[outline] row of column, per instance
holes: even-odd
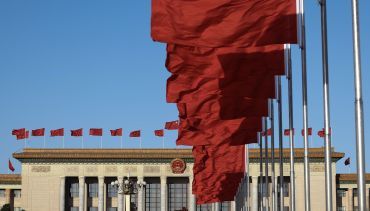
[[[167,176],[160,176],[161,206],[161,211],[167,211]],[[98,176],[98,211],[104,211],[104,187],[105,185],[103,176]],[[85,177],[80,175],[79,180],[79,211],[85,211]],[[192,193],[192,184],[193,178],[189,176],[188,193],[188,211],[195,211],[195,197]],[[64,211],[65,207],[65,193],[66,177],[60,177],[60,210]],[[138,211],[143,211],[145,203],[144,198],[144,193],[143,189],[138,188],[137,198],[138,200]],[[118,199],[117,208],[118,211],[124,211],[125,203],[124,199],[125,195],[121,194],[117,194],[117,201]],[[119,183],[123,183],[123,176],[117,177]],[[139,176],[137,181],[143,181],[144,178]]]

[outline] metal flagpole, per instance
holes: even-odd
[[[264,196],[265,209],[267,209],[269,202],[268,198],[269,190],[268,170],[268,137],[268,132],[267,134],[268,126],[267,117],[264,118],[265,126],[265,198]]]
[[[249,211],[249,203],[250,205],[249,198],[250,193],[249,174],[249,148],[248,144],[245,145],[246,157],[246,196],[245,196],[246,198],[243,203],[245,206],[247,211]]]
[[[275,155],[274,130],[274,103],[273,99],[270,99],[270,118],[271,136],[271,172],[272,190],[272,209],[273,211],[277,211],[277,193],[275,187],[276,187],[275,180]]]
[[[359,23],[358,0],[352,0],[352,10],[353,32],[353,40],[354,62],[354,66],[355,88],[355,104],[356,126],[356,138],[357,164],[357,168],[358,202],[358,206],[360,211],[365,211],[366,207],[366,203],[365,199],[366,195],[365,191],[366,186],[365,179],[365,160],[364,155],[365,151],[364,134],[363,104],[362,95],[362,86],[361,65],[360,50]]]
[[[46,139],[44,134],[43,139],[44,144],[43,142],[43,148],[46,148]]]
[[[279,211],[284,209],[284,199],[283,195],[284,191],[284,178],[283,159],[283,146],[282,121],[282,105],[281,86],[281,79],[279,75],[278,80],[278,85],[277,89],[278,93],[277,92],[278,112],[278,128],[279,134],[278,132],[279,138],[279,171],[280,169],[279,176],[279,181],[280,185],[279,189],[280,195],[280,199],[279,203],[280,207]]]
[[[142,149],[142,144],[141,135],[139,140],[140,142],[140,149]]]
[[[84,140],[83,136],[81,136],[82,144],[82,150],[84,147]]]
[[[304,137],[304,177],[305,207],[305,211],[311,211],[310,192],[310,179],[309,158],[309,154],[308,131],[308,119],[307,96],[307,73],[306,52],[305,23],[304,4],[304,0],[300,0],[300,10],[301,38],[300,47],[301,51],[302,73],[302,93],[303,111],[303,115]]]
[[[331,155],[331,136],[329,131],[330,129],[330,119],[329,96],[329,80],[328,57],[327,34],[327,21],[326,4],[326,0],[319,0],[321,11],[321,26],[322,48],[322,54],[323,76],[323,83],[324,119],[325,136],[324,140],[325,152],[325,176],[326,198],[326,211],[333,211],[332,189],[332,171],[331,166],[332,162]]]
[[[294,142],[294,137],[293,110],[293,90],[292,73],[292,69],[291,50],[290,45],[287,45],[287,52],[288,60],[287,58],[288,71],[287,75],[288,85],[288,92],[289,114],[289,132],[290,154],[290,193],[291,191],[290,198],[290,204],[291,210],[295,210],[295,158],[295,154],[294,149],[295,151]]]
[[[164,136],[162,136],[162,147],[164,150],[164,145],[165,141],[164,140]]]
[[[259,186],[259,204],[260,208],[259,210],[263,211],[263,204],[262,183],[263,174],[262,157],[262,133],[259,133],[259,140],[260,156],[260,169]],[[263,128],[262,130],[263,132],[265,127],[263,123]]]
[[[123,146],[123,138],[121,134],[120,139],[120,147],[122,150]]]
[[[103,137],[101,135],[100,146],[101,150],[103,147]]]
[[[64,150],[65,147],[65,139],[64,134],[62,140],[62,146]]]

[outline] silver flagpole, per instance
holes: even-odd
[[[265,209],[266,211],[269,203],[268,197],[269,191],[268,168],[268,160],[269,162],[268,153],[268,134],[267,129],[268,131],[268,126],[267,117],[264,118],[265,126],[265,160],[265,194],[264,199]]]
[[[278,85],[277,89],[278,93],[277,92],[278,111],[278,117],[279,143],[279,168],[280,172],[279,177],[280,188],[279,186],[280,192],[280,209],[278,210],[283,210],[284,208],[284,199],[283,195],[284,191],[284,178],[283,159],[283,146],[282,121],[282,110],[281,83],[281,79],[279,75],[278,80]]]
[[[273,99],[270,99],[270,117],[271,135],[271,171],[272,189],[272,209],[273,211],[277,211],[277,192],[275,188],[276,187],[275,180],[275,152],[274,133],[274,103]]]
[[[260,156],[260,169],[259,186],[259,204],[260,208],[259,210],[263,211],[263,197],[262,190],[263,192],[262,183],[263,174],[262,157],[262,133],[259,133],[259,140]],[[263,123],[263,128],[262,130],[263,132],[265,127]]]
[[[287,76],[288,82],[288,93],[289,113],[289,130],[290,156],[290,190],[291,194],[290,199],[290,204],[291,210],[295,210],[295,154],[294,149],[295,151],[294,142],[294,135],[293,130],[294,132],[293,115],[293,87],[292,76],[292,72],[291,51],[290,46],[289,44],[287,48],[288,56],[288,64],[287,62],[288,68],[288,72]]]
[[[365,191],[366,186],[365,179],[365,160],[364,155],[365,151],[364,134],[363,104],[362,95],[362,86],[361,65],[360,50],[359,25],[358,2],[357,0],[352,0],[353,38],[354,64],[355,86],[355,104],[356,126],[356,138],[357,146],[356,144],[357,158],[357,173],[358,181],[357,179],[358,191],[358,205],[360,211],[365,211],[366,207],[366,203],[365,199],[366,195]]]
[[[310,179],[309,158],[309,154],[308,131],[308,125],[307,90],[307,74],[306,51],[306,42],[305,23],[304,4],[304,0],[300,0],[300,10],[301,38],[300,42],[302,69],[302,93],[303,111],[303,115],[304,137],[304,181],[305,211],[311,211],[310,188]]]
[[[319,0],[320,5],[321,9],[321,26],[322,48],[322,54],[323,76],[323,86],[324,116],[324,120],[325,136],[324,140],[325,152],[325,177],[326,199],[326,211],[332,211],[333,209],[332,190],[333,192],[332,185],[332,171],[331,166],[332,162],[331,155],[331,136],[329,131],[330,129],[330,119],[329,96],[329,79],[328,58],[327,35],[327,21],[326,4],[326,0]]]

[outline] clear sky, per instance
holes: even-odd
[[[1,143],[0,164],[0,173],[6,173],[8,160],[13,152],[21,151],[25,142],[16,140],[11,135],[11,129],[24,127],[31,129],[44,127],[48,130],[64,127],[67,131],[81,127],[85,129],[85,147],[93,148],[100,146],[100,138],[87,136],[89,127],[100,127],[105,128],[104,147],[115,148],[120,146],[119,139],[110,137],[107,130],[122,127],[124,130],[124,147],[139,147],[139,139],[128,138],[128,131],[142,129],[142,143],[144,148],[162,147],[161,139],[154,136],[153,130],[162,128],[165,121],[177,120],[177,111],[175,105],[165,103],[165,90],[166,80],[169,74],[164,67],[165,57],[165,44],[155,43],[150,39],[150,0],[137,0],[133,1],[119,0],[65,0],[61,1],[39,0],[0,0],[0,139]],[[337,151],[344,152],[352,159],[351,170],[343,166],[344,159],[338,163],[338,172],[356,171],[355,158],[354,91],[351,10],[351,0],[328,0],[330,90],[332,135],[333,145]],[[315,131],[310,141],[312,147],[323,147],[323,140],[316,135],[317,131],[323,127],[322,78],[320,29],[320,8],[316,0],[306,1],[306,16],[308,53],[309,109],[309,124]],[[360,0],[361,41],[365,122],[366,159],[370,160],[370,128],[369,122],[370,102],[370,27],[369,1]],[[295,129],[302,129],[302,115],[300,54],[297,47],[293,47]],[[176,132],[166,131],[165,147],[175,147]],[[69,148],[81,146],[81,139],[66,136],[65,145]],[[63,145],[60,138],[47,138],[47,147],[59,148]],[[32,137],[27,144],[30,147],[43,147],[43,138]],[[302,147],[302,137],[296,133],[296,147]],[[20,172],[20,163],[11,158],[17,172]],[[287,127],[286,103],[284,107],[284,128]],[[283,79],[284,102],[286,102],[286,80]],[[368,161],[366,170],[370,172],[370,161]],[[285,137],[285,147],[289,140]]]

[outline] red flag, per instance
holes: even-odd
[[[139,130],[134,131],[130,132],[129,136],[132,137],[140,137],[141,135],[141,131]]]
[[[289,136],[290,134],[290,129],[285,129],[284,132],[284,136]],[[294,134],[294,127],[292,130],[293,136]]]
[[[122,136],[123,132],[122,128],[117,128],[119,129],[111,130],[110,129],[111,135],[112,136]]]
[[[220,47],[225,46],[259,46],[271,44],[297,43],[297,5],[296,0],[275,1],[277,0],[247,1],[203,0],[178,0],[174,1],[164,0],[152,0],[151,35],[153,40],[166,43],[175,43],[190,46]]]
[[[179,128],[179,124],[177,120],[176,121],[166,122],[165,125],[165,129],[170,130],[177,130]]]
[[[322,130],[318,131],[318,136],[322,138],[326,137],[325,136],[325,129],[323,128]],[[329,134],[331,134],[331,127],[329,130]]]
[[[26,129],[24,128],[20,128],[22,129],[13,129],[12,131],[12,135],[16,135],[17,136],[19,134],[25,134],[26,133]]]
[[[162,137],[164,136],[164,130],[162,129],[158,129],[160,130],[155,130],[154,132],[155,136]]]
[[[50,136],[52,137],[59,136],[64,136],[64,128],[60,128],[60,129],[51,130],[50,132]]]
[[[344,161],[345,166],[350,165],[350,157],[348,157],[345,161],[345,163]]]
[[[29,138],[29,131],[21,130],[20,130],[16,136],[17,141],[18,140],[27,139]]]
[[[272,134],[272,129],[270,127],[266,132],[267,136],[271,136]]]
[[[312,128],[308,128],[308,132],[307,130],[308,136],[310,136],[312,135]],[[304,136],[304,129],[302,129],[301,132],[302,136]]]
[[[83,136],[83,130],[81,127],[80,129],[72,130],[71,131],[71,136],[77,136],[75,137]]]
[[[42,128],[38,129],[32,130],[32,136],[44,136],[45,134],[45,128]]]
[[[9,158],[8,163],[8,165],[9,171],[10,169],[13,173],[15,170],[15,169],[12,164]]]
[[[101,128],[91,128],[89,131],[89,135],[94,136],[102,136],[103,132],[103,129]]]

